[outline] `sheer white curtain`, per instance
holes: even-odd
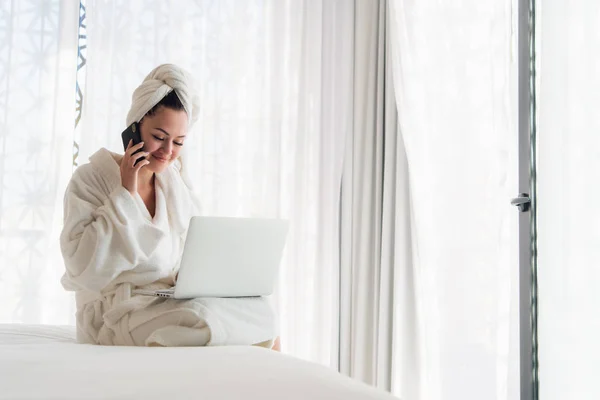
[[[490,399],[505,400],[518,398],[519,381],[518,358],[517,214],[508,203],[517,190],[516,65],[515,7],[506,1],[480,1],[442,2],[434,0],[391,0],[393,74],[398,110],[398,122],[408,161],[411,216],[412,264],[405,266],[411,270],[399,282],[399,287],[414,291],[414,295],[399,298],[397,319],[404,332],[399,339],[398,348],[409,350],[410,358],[399,354],[396,360],[400,372],[399,394],[408,399]]]
[[[75,74],[77,58],[78,1],[45,1],[35,4],[19,1],[1,1],[0,6],[0,322],[51,323],[71,323],[72,301],[59,284],[62,269],[58,241],[62,219],[62,199],[66,182],[71,172],[72,135],[74,123]]]
[[[398,125],[391,66],[387,0],[374,0],[366,2],[355,2],[356,14],[353,41],[354,56],[353,93],[353,129],[347,139],[341,195],[340,252],[340,348],[339,371],[368,383],[398,394],[401,375],[411,373],[399,369],[398,357],[411,358],[410,349],[402,349],[397,345],[405,334],[397,320],[399,299],[412,296],[412,287],[401,287],[399,283],[409,270],[411,253],[408,233],[410,228],[405,154],[402,140],[398,140]]]
[[[211,215],[281,217],[292,220],[283,262],[277,297],[281,315],[282,350],[298,356],[328,364],[337,359],[337,312],[339,195],[345,135],[351,125],[350,49],[343,41],[352,34],[353,10],[346,1],[214,1],[137,0],[124,2],[89,1],[87,12],[87,60],[83,115],[80,126],[78,164],[86,162],[89,155],[102,146],[118,152],[123,150],[120,138],[133,90],[153,67],[164,62],[176,63],[191,71],[197,80],[201,101],[200,119],[185,147],[192,160],[193,177],[203,202],[204,213]]]
[[[600,107],[600,77],[598,70],[600,63],[600,37],[598,26],[600,19],[600,3],[593,0],[580,0],[567,3],[556,0],[537,1],[538,45],[538,174],[538,291],[539,319],[538,324],[540,400],[573,399],[600,399],[600,388],[596,382],[600,372],[600,319],[597,314],[600,306],[600,134],[598,114]]]

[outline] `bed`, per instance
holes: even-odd
[[[0,399],[223,399],[278,399],[293,400],[336,399],[353,400],[358,399],[391,400],[396,398],[387,393],[346,377],[329,368],[262,348],[237,346],[194,348],[158,348],[108,347],[77,344],[73,327],[36,325],[0,324]]]

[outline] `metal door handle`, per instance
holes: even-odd
[[[530,210],[531,204],[531,199],[528,193],[522,193],[517,197],[512,199],[511,201],[511,205],[516,205],[520,212],[526,212]]]

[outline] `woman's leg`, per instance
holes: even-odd
[[[185,309],[181,309],[159,314],[143,323],[131,330],[131,335],[136,346],[204,346],[210,339],[210,330],[203,320],[199,318],[193,313]]]

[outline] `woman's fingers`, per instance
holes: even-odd
[[[130,160],[129,163],[132,167],[137,167],[136,162],[139,166],[139,163],[141,163],[141,161],[138,162],[139,158],[140,159],[146,158],[149,154],[148,152],[139,152],[137,153],[132,155],[129,160]]]
[[[149,152],[145,152],[141,151],[141,152],[136,153],[131,156],[131,158],[136,160],[143,157],[147,157],[150,153]]]
[[[133,146],[129,145],[126,151],[126,154],[130,155],[130,156],[135,152],[143,147],[144,143],[143,141]]]
[[[136,165],[133,167],[137,170],[135,171],[139,171],[142,168],[150,163],[150,161],[146,160],[142,160],[144,161],[141,161]]]

